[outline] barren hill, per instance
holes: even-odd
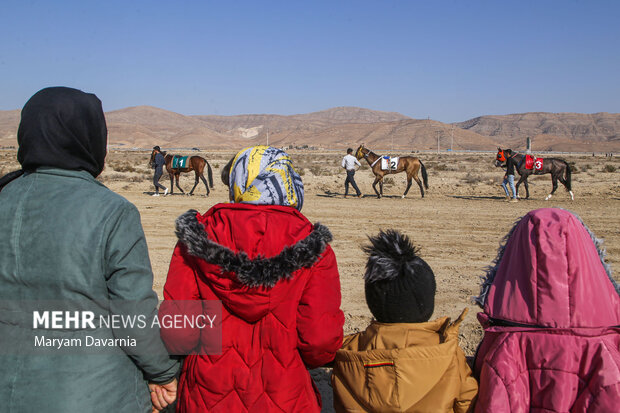
[[[526,137],[531,137],[533,141],[533,148],[541,150],[564,150],[581,151],[620,150],[620,114],[604,113],[587,114],[530,112],[521,114],[483,116],[454,124],[459,127],[486,136],[494,138],[501,144],[511,143],[515,146],[524,147]]]
[[[288,130],[315,131],[338,124],[362,123],[367,124],[398,121],[409,118],[401,114],[393,112],[385,112],[355,107],[335,107],[327,110],[305,114],[289,115],[289,116],[265,114],[258,114],[227,116],[219,116],[211,115],[194,117],[205,122],[214,129],[223,132],[236,130],[246,136],[257,134],[268,129],[271,134]]]
[[[339,107],[317,112],[287,116],[266,114],[257,114],[230,116],[188,116],[150,106],[137,106],[106,113],[110,144],[132,148],[147,148],[157,145],[167,148],[237,149],[251,145],[268,143],[280,146],[305,146],[338,149],[355,146],[361,143],[379,151],[396,150],[407,151],[444,149],[467,150],[493,150],[497,145],[523,149],[527,135],[533,138],[533,150],[582,151],[620,151],[620,114],[529,113],[499,116],[484,116],[451,125],[432,120],[413,119],[395,112],[385,112],[353,107]],[[0,146],[15,146],[20,111],[0,111]]]

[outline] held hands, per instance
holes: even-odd
[[[172,382],[162,385],[151,383],[148,384],[149,390],[150,390],[151,400],[153,407],[153,413],[158,412],[163,409],[176,400],[177,396],[177,382],[176,377]]]

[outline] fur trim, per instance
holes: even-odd
[[[179,217],[176,221],[176,233],[178,238],[187,248],[189,254],[221,267],[222,273],[234,272],[241,283],[250,287],[273,287],[280,279],[290,279],[294,272],[302,268],[309,268],[316,263],[333,237],[329,229],[319,223],[315,224],[312,232],[305,238],[293,245],[285,247],[278,255],[270,258],[265,258],[259,255],[252,261],[245,252],[236,252],[209,239],[202,224],[198,222],[195,210],[190,210]]]
[[[501,241],[497,256],[491,265],[486,268],[486,274],[480,277],[481,279],[481,290],[479,296],[472,297],[472,302],[483,308],[485,303],[488,292],[492,284],[504,253],[508,241],[514,232],[517,226],[523,217],[519,217],[509,232]],[[620,286],[613,278],[610,264],[605,261],[606,255],[606,251],[603,245],[603,240],[596,237],[579,216],[570,210],[566,210],[579,220],[589,234],[597,250],[599,257],[608,277],[612,284],[616,292],[620,295]]]
[[[363,247],[363,251],[369,256],[364,277],[366,283],[372,283],[383,280],[392,280],[397,278],[402,275],[403,271],[410,273],[414,273],[413,264],[422,260],[418,256],[418,249],[412,245],[409,237],[397,231],[391,229],[386,231],[381,231],[376,237],[368,237],[371,244]]]

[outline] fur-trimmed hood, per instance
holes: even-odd
[[[179,240],[186,246],[189,253],[194,256],[221,267],[222,272],[234,272],[241,283],[250,287],[272,287],[281,279],[289,279],[294,272],[302,268],[310,268],[318,259],[332,239],[329,229],[319,223],[315,224],[314,228],[310,234],[293,245],[284,247],[279,255],[267,258],[259,254],[252,260],[245,251],[236,252],[208,238],[204,225],[197,220],[197,211],[190,210],[176,219],[176,233]]]
[[[321,257],[333,237],[328,228],[318,223],[313,225],[298,211],[292,207],[274,206],[259,206],[247,204],[221,204],[215,206],[203,216],[191,209],[176,220],[176,233],[180,243],[185,246],[186,253],[193,257],[200,277],[207,278],[212,289],[231,310],[246,320],[256,320],[266,313],[268,307],[285,298],[289,282],[295,282],[295,273],[300,270],[311,268]],[[247,307],[247,301],[250,296],[254,306]]]
[[[617,284],[611,276],[611,271],[605,260],[605,252],[601,247],[602,241],[595,237],[579,218],[571,212],[555,208],[545,208],[532,211],[519,220],[506,237],[505,244],[499,250],[498,255],[483,282],[480,296],[475,299],[490,318],[520,325],[557,328],[596,328],[620,325],[620,301]]]

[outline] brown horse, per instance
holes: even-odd
[[[392,174],[402,172],[406,172],[407,176],[407,186],[402,198],[405,198],[412,184],[412,178],[416,181],[420,188],[422,199],[424,196],[424,191],[422,183],[418,176],[420,169],[424,183],[424,187],[428,188],[428,181],[426,169],[422,162],[417,157],[405,156],[399,157],[395,170],[382,170],[380,161],[381,157],[368,149],[362,144],[358,148],[355,155],[358,160],[365,158],[376,178],[373,184],[373,188],[379,199],[383,196],[383,179],[386,174]],[[376,187],[378,182],[380,186],[380,193]]]
[[[185,193],[179,185],[179,174],[194,171],[195,175],[195,183],[188,195],[192,195],[200,179],[204,183],[207,193],[207,197],[210,193],[209,185],[213,189],[213,181],[212,170],[207,160],[200,156],[190,156],[188,159],[186,168],[173,168],[172,165],[174,156],[162,151],[162,155],[164,155],[166,169],[170,177],[170,193],[173,194],[174,182],[176,180],[176,186],[183,194]],[[153,163],[155,158],[156,151],[153,149],[149,163],[150,167]],[[203,173],[206,165],[207,168],[209,184],[208,186]]]
[[[557,158],[538,158],[542,160],[542,167],[538,171],[535,166],[531,169],[526,169],[525,160],[525,155],[514,152],[510,149],[502,149],[498,147],[498,151],[495,163],[496,167],[504,166],[507,158],[511,153],[517,164],[517,171],[520,175],[520,179],[515,186],[518,195],[519,184],[523,183],[526,190],[526,199],[529,198],[529,190],[527,178],[531,175],[551,174],[552,180],[552,192],[546,196],[545,200],[550,199],[558,187],[558,180],[565,186],[566,190],[570,194],[571,200],[574,200],[574,195],[571,186],[571,169],[569,164],[564,160]]]
[[[222,168],[221,175],[221,179],[224,185],[229,186],[229,177],[230,169],[235,158],[235,156],[233,156],[226,165]]]

